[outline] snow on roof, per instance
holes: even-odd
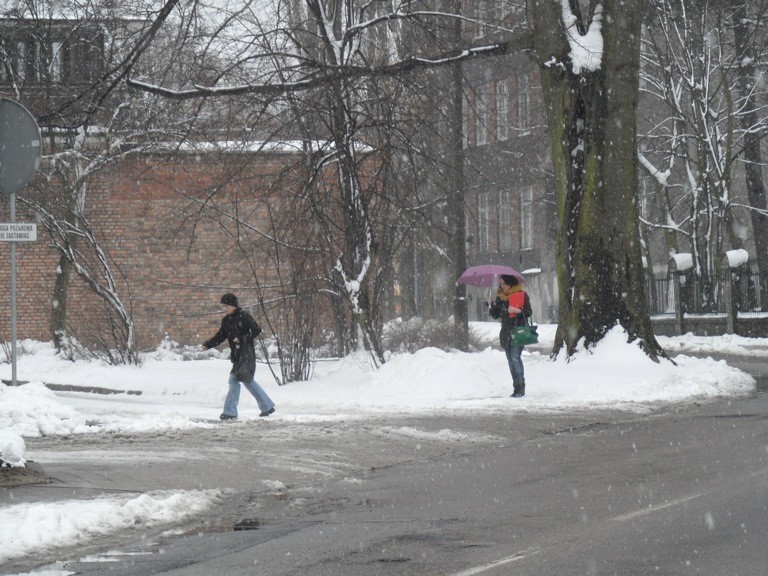
[[[136,19],[145,20],[151,16],[156,9],[150,0],[143,3],[132,3],[123,6],[118,3],[110,8],[98,9],[94,7],[71,1],[37,2],[30,2],[15,0],[0,0],[0,17],[5,18],[23,19],[76,21],[102,19],[106,20],[123,19],[132,20]]]
[[[187,141],[180,144],[168,143],[161,147],[179,152],[196,153],[222,152],[227,153],[292,153],[319,152],[331,150],[335,148],[334,142],[318,140],[284,140],[280,141],[205,141],[199,142]],[[358,142],[356,149],[362,152],[370,152],[373,148]]]
[[[178,145],[168,145],[181,152],[227,152],[234,153],[273,152],[288,153],[301,152],[307,150],[322,150],[329,147],[329,142],[314,141],[289,140],[276,142],[262,141],[252,141],[248,142],[238,141],[224,141],[184,142]]]

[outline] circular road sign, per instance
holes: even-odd
[[[17,102],[4,98],[0,98],[0,195],[10,195],[15,193],[25,185],[39,167],[41,156],[42,144],[40,130],[33,115],[23,106]]]

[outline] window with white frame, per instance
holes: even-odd
[[[17,77],[20,82],[26,79],[27,68],[28,64],[27,59],[27,43],[23,41],[18,41],[16,44],[16,60],[14,68]]]
[[[521,224],[520,250],[534,248],[534,221],[533,198],[533,187],[527,186],[521,190],[521,208],[520,210]]]
[[[518,115],[518,125],[520,129],[525,129],[531,127],[531,121],[530,117],[531,111],[531,89],[530,80],[527,74],[521,74],[517,80],[517,93]]]
[[[476,106],[476,145],[485,145],[488,141],[489,111],[487,88],[487,85],[481,85],[477,91]]]
[[[466,94],[463,96],[462,103],[462,147],[466,149],[469,145],[469,133],[468,133],[470,121],[469,119],[469,115],[471,108]]]
[[[86,26],[74,32],[64,27],[58,28],[48,37],[42,39],[31,29],[20,28],[9,31],[1,29],[3,36],[0,48],[0,83],[7,84],[16,82],[37,83],[50,81],[69,84],[88,84],[102,74],[104,55],[104,35],[94,26]]]
[[[509,86],[507,80],[496,83],[496,136],[499,141],[507,140],[509,132]]]
[[[481,38],[485,36],[487,32],[486,27],[486,15],[483,0],[473,3],[475,4],[471,7],[475,21],[475,38]]]
[[[499,200],[499,242],[501,251],[508,251],[512,249],[512,220],[511,216],[512,212],[511,197],[509,189],[504,189],[500,191]]]
[[[490,235],[489,231],[490,227],[490,214],[488,193],[483,192],[478,194],[478,239],[477,248],[478,252],[485,253],[489,251],[490,245]]]
[[[51,45],[50,77],[52,81],[59,82],[63,80],[63,69],[62,65],[63,57],[63,42],[54,41]]]

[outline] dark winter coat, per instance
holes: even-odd
[[[241,352],[244,346],[254,347],[254,340],[261,332],[260,326],[248,312],[238,307],[235,311],[223,317],[220,328],[214,336],[202,345],[206,348],[213,348],[227,340],[230,348],[230,360],[236,365],[240,358]]]
[[[497,296],[494,302],[489,307],[489,313],[492,318],[497,319],[501,318],[500,341],[502,348],[506,349],[513,328],[526,324],[526,319],[531,317],[532,313],[532,309],[530,299],[526,291],[524,294],[524,304],[522,308],[522,312],[514,317],[510,318],[508,312],[508,303]]]

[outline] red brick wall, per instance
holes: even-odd
[[[130,303],[139,347],[152,348],[167,334],[172,340],[183,343],[200,343],[216,332],[220,316],[219,296],[227,290],[237,293],[242,304],[256,303],[256,292],[230,237],[223,233],[220,224],[212,220],[199,221],[192,225],[195,208],[186,211],[187,219],[180,212],[191,203],[186,195],[198,196],[220,186],[220,181],[231,180],[215,197],[224,209],[234,209],[234,200],[238,199],[237,210],[248,208],[248,224],[263,226],[263,201],[259,197],[293,159],[286,155],[258,155],[218,157],[188,154],[170,163],[161,159],[139,157],[103,171],[89,183],[86,214],[102,243],[115,260],[114,273],[119,277],[118,268],[126,277],[120,280],[120,296]],[[51,339],[49,324],[52,290],[58,258],[42,225],[38,225],[38,241],[17,244],[17,303],[18,337],[47,341]],[[73,273],[69,295],[68,320],[78,338],[87,338],[88,323],[104,305]],[[0,340],[10,339],[10,243],[0,246],[0,271],[7,289],[0,291]],[[34,216],[17,208],[17,221],[34,221]],[[3,222],[7,220],[7,204],[0,209]],[[265,262],[262,274],[270,274]]]
[[[57,260],[55,254],[45,249],[46,238],[45,231],[38,227],[38,240],[34,242],[16,243],[17,279],[17,333],[19,338],[32,338],[48,340],[49,312],[54,277]],[[0,246],[0,275],[2,279],[2,289],[0,289],[0,339],[5,342],[11,338],[11,313],[10,292],[11,286],[10,263],[10,243],[2,242]],[[34,217],[30,217],[17,207],[17,221],[34,222]],[[7,200],[3,198],[4,204],[2,208],[3,221],[9,221]]]

